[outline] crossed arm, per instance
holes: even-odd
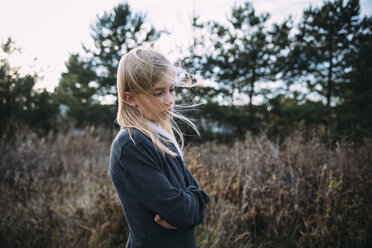
[[[124,183],[128,189],[139,202],[147,208],[156,213],[154,220],[157,224],[169,229],[186,229],[200,224],[204,218],[206,205],[209,201],[209,195],[200,189],[196,182],[184,189],[177,188],[173,186],[159,166],[159,161],[156,161],[157,152],[152,144],[147,144],[141,141],[134,144],[131,142],[127,143],[122,151],[120,161],[123,162],[123,166],[126,176]]]

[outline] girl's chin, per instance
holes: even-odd
[[[168,121],[170,117],[171,113],[169,113],[166,111],[162,112],[159,116],[154,117],[154,116],[151,118],[146,118],[152,122],[157,123],[161,123],[163,121]]]

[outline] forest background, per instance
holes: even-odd
[[[359,139],[370,135],[372,125],[370,93],[371,89],[371,16],[360,17],[359,1],[325,2],[322,7],[304,9],[301,22],[296,23],[289,17],[281,23],[267,25],[270,15],[266,13],[257,14],[249,2],[234,6],[225,23],[214,21],[200,22],[196,12],[192,18],[193,42],[189,48],[178,52],[175,62],[194,74],[199,86],[191,90],[191,94],[179,88],[178,103],[192,99],[203,105],[188,114],[198,122],[202,132],[202,139],[229,137],[240,137],[248,131],[255,133],[266,132],[271,136],[286,136],[294,127],[323,128],[329,138],[336,140],[348,137]],[[66,71],[62,73],[59,83],[53,92],[40,89],[35,90],[34,86],[40,78],[37,72],[21,75],[19,67],[10,67],[9,58],[20,49],[11,38],[2,43],[0,85],[1,106],[0,110],[1,118],[0,125],[2,133],[10,123],[21,123],[47,131],[69,121],[78,127],[92,125],[113,128],[116,110],[116,71],[119,58],[133,47],[151,41],[155,41],[166,34],[166,30],[157,30],[148,23],[143,13],[135,13],[128,4],[121,4],[99,16],[91,28],[91,36],[95,46],[93,50],[83,46],[85,52],[72,54],[65,63]]]

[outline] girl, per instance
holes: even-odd
[[[183,144],[183,136],[173,121],[173,117],[180,118],[189,124],[196,130],[194,125],[186,118],[174,112],[176,75],[178,70],[162,54],[151,48],[140,47],[132,50],[122,57],[119,64],[117,78],[118,106],[117,121],[120,126],[121,130],[112,143],[110,159],[110,176],[120,199],[129,228],[129,236],[126,247],[134,247],[191,248],[196,246],[194,227],[201,223],[205,215],[206,206],[210,198],[208,194],[202,190],[185,165],[183,159],[181,150],[175,138],[174,131],[177,133]]]

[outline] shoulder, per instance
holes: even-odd
[[[133,128],[128,129],[123,129],[117,134],[112,143],[112,146],[118,146],[122,147],[128,144],[145,143],[152,143],[149,137],[148,138],[145,134],[138,130]]]
[[[133,128],[129,129],[123,129],[117,134],[112,143],[111,149],[115,152],[115,153],[120,154],[123,149],[127,146],[135,146],[139,145],[142,146],[153,147],[153,144],[150,138],[145,135],[145,134],[138,130]]]
[[[140,131],[136,129],[125,130],[126,129],[119,132],[112,143],[110,159],[110,166],[111,170],[120,167],[120,168],[133,169],[143,167],[139,165],[149,165],[157,167],[161,160],[161,155],[155,147],[150,138]]]

